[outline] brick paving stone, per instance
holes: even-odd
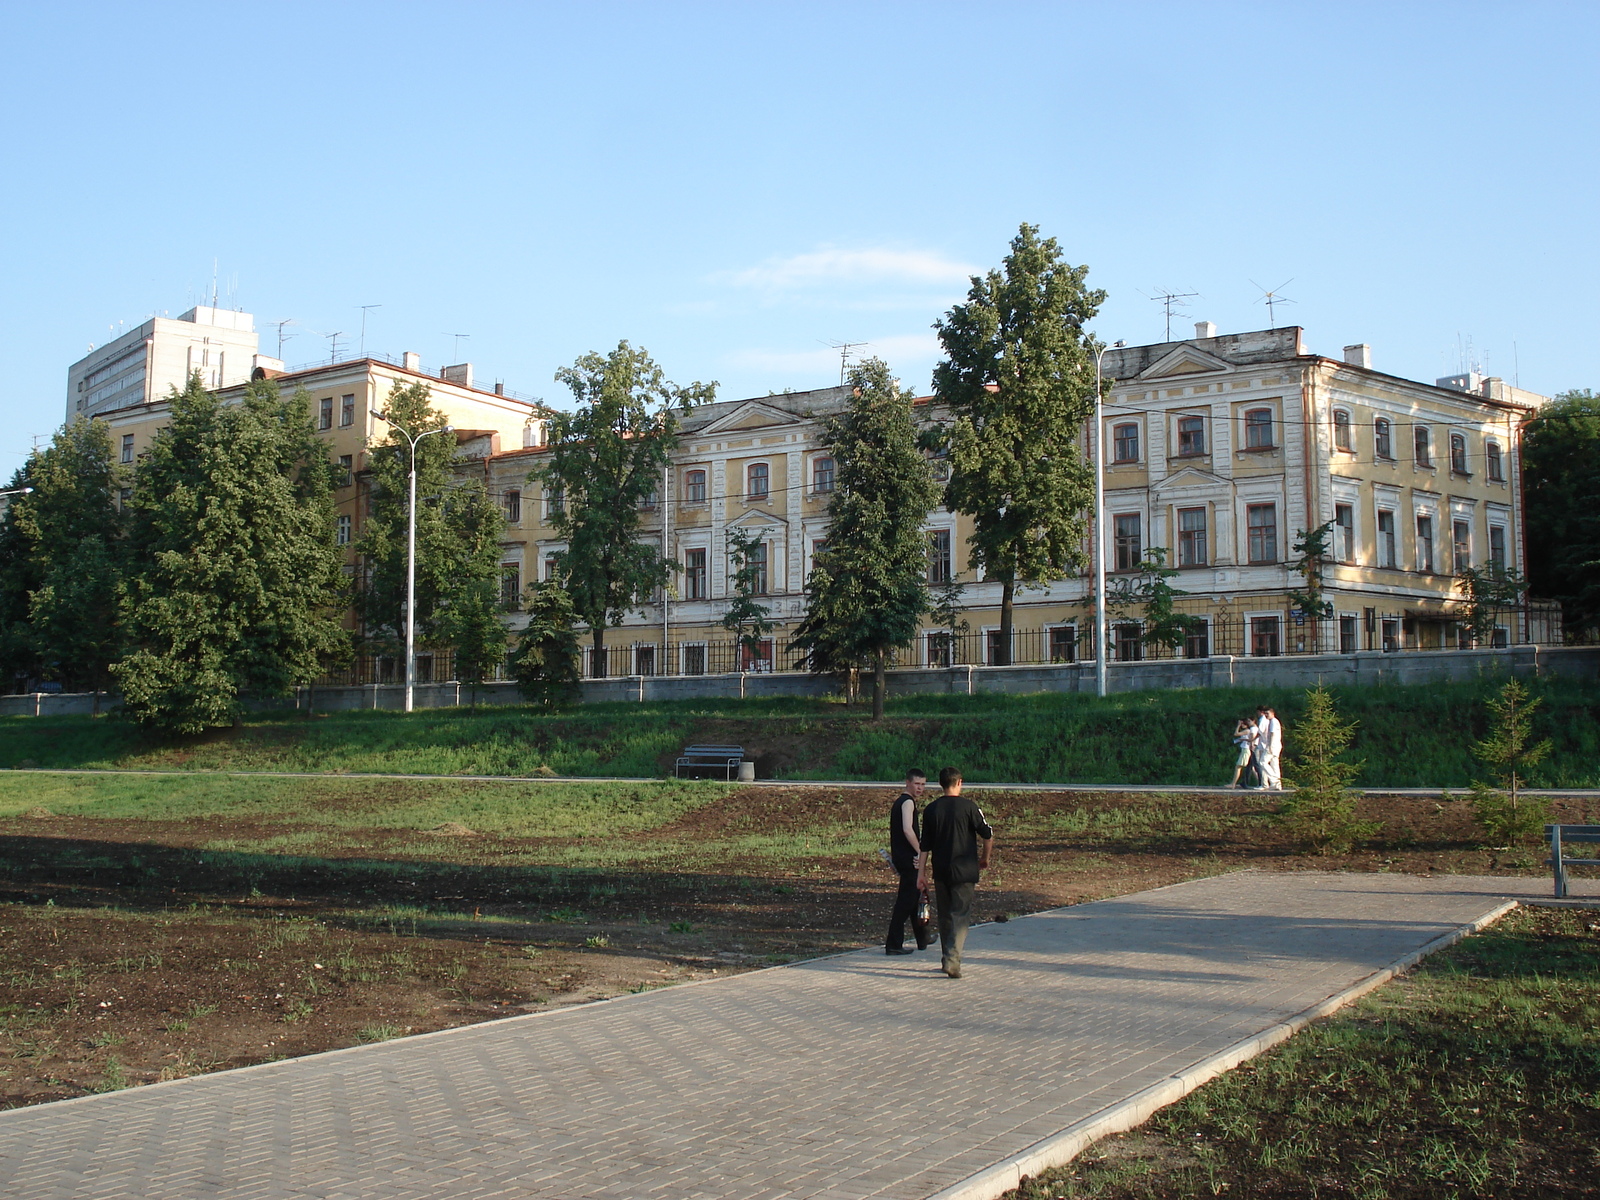
[[[658,1197],[662,1200],[916,1200],[951,1185],[1322,1001],[1509,899],[1548,896],[1545,880],[1247,871],[974,928],[961,981],[944,979],[932,953],[888,959],[880,948],[542,1014],[0,1114],[0,1195],[11,1200],[478,1200],[500,1197]]]

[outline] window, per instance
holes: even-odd
[[[349,514],[338,515],[336,522],[336,545],[345,546],[350,544],[352,532],[352,518]]]
[[[1350,412],[1337,408],[1333,413],[1333,439],[1335,449],[1345,452],[1353,452],[1353,442]]]
[[[706,488],[706,471],[701,469],[686,471],[684,485],[684,503],[704,503],[707,497]]]
[[[1274,447],[1273,426],[1273,412],[1269,409],[1253,409],[1244,413],[1245,429],[1245,449],[1269,449]]]
[[[929,549],[928,582],[932,584],[944,584],[952,578],[951,534],[950,530],[937,530],[928,533]]]
[[[1470,536],[1470,524],[1466,521],[1457,520],[1453,522],[1452,537],[1453,571],[1458,574],[1471,567]]]
[[[354,424],[355,412],[355,394],[348,394],[341,397],[340,422],[340,427],[349,427]]]
[[[1339,653],[1355,653],[1358,649],[1358,629],[1357,618],[1353,615],[1340,615],[1338,621]]]
[[[1416,521],[1416,570],[1430,573],[1434,571],[1434,535],[1433,520],[1431,516],[1419,516]]]
[[[766,500],[769,496],[769,463],[751,463],[747,469],[747,478],[746,499],[751,500]]]
[[[951,666],[953,661],[952,634],[946,630],[941,632],[929,632],[926,636],[926,665],[931,668],[947,668]]]
[[[544,561],[544,580],[549,581],[557,580],[559,575],[559,565],[558,556],[552,553],[545,556]]]
[[[1116,661],[1142,661],[1143,640],[1141,624],[1133,622],[1123,622],[1115,625],[1113,631]]]
[[[1431,435],[1427,427],[1421,426],[1416,426],[1413,433],[1414,445],[1414,462],[1417,467],[1432,468]]]
[[[1378,548],[1378,567],[1394,569],[1398,566],[1395,521],[1395,514],[1391,511],[1380,510],[1377,514]]]
[[[509,611],[515,611],[520,607],[521,585],[521,571],[519,563],[507,562],[501,564],[501,603],[503,608]]]
[[[986,660],[987,664],[993,666],[1011,662],[1010,656],[1002,654],[1003,646],[1000,630],[986,630],[985,635],[985,647],[987,656]]]
[[[1400,622],[1396,619],[1384,619],[1381,624],[1381,644],[1383,652],[1397,652],[1401,647],[1401,637]]]
[[[1114,443],[1113,448],[1113,462],[1120,463],[1136,462],[1139,457],[1139,426],[1135,423],[1117,424],[1113,430]]]
[[[1260,616],[1250,618],[1250,652],[1253,657],[1271,657],[1281,655],[1280,620],[1279,616]]]
[[[762,639],[755,647],[740,644],[741,669],[748,672],[765,673],[773,671],[773,639]]]
[[[1113,515],[1115,562],[1114,569],[1120,571],[1136,571],[1142,558],[1141,518],[1138,513]]]
[[[650,491],[640,496],[637,507],[642,511],[655,511],[659,502],[659,493],[653,486]]]
[[[1353,505],[1347,504],[1336,504],[1335,509],[1335,557],[1339,562],[1352,563],[1356,562]]]
[[[705,643],[681,646],[682,664],[682,670],[684,675],[704,675],[706,671],[706,648]]]
[[[1506,534],[1505,529],[1501,527],[1491,526],[1489,530],[1489,558],[1491,565],[1500,569],[1504,569],[1506,565]]]
[[[121,488],[119,491],[119,508],[125,508],[131,502],[132,492],[132,488]]]
[[[1502,454],[1500,444],[1494,440],[1486,440],[1485,447],[1486,471],[1489,480],[1493,482],[1504,482],[1504,470]]]
[[[1450,438],[1450,457],[1452,473],[1459,475],[1469,475],[1466,437],[1460,433],[1451,433]]]
[[[1183,651],[1185,658],[1194,659],[1210,657],[1209,621],[1202,620],[1189,627],[1185,634]]]
[[[560,488],[553,488],[546,491],[547,514],[552,517],[565,512],[565,503],[564,490]]]
[[[634,674],[643,676],[656,674],[656,647],[653,643],[634,646]]]
[[[353,480],[353,455],[346,454],[338,456],[337,486],[349,486]]]
[[[507,523],[512,524],[520,523],[521,517],[521,495],[520,490],[513,490],[506,491],[503,498],[503,506]]]
[[[1247,505],[1247,533],[1248,561],[1254,565],[1278,562],[1278,549],[1276,527],[1276,504],[1271,504]]]
[[[1051,663],[1068,663],[1075,662],[1077,657],[1077,626],[1067,625],[1049,628],[1049,654]]]
[[[685,597],[692,600],[708,598],[707,585],[707,549],[688,549],[685,553]]]
[[[754,571],[752,589],[754,595],[765,596],[769,593],[768,561],[768,547],[764,542],[750,549],[748,564]]]
[[[1178,509],[1179,534],[1178,563],[1179,567],[1195,567],[1207,565],[1207,509],[1202,507]]]
[[[1183,417],[1178,420],[1178,456],[1197,456],[1206,454],[1204,422],[1204,418],[1196,416]]]
[[[126,434],[121,437],[120,462],[126,464],[133,463],[134,435]]]
[[[319,411],[318,426],[320,430],[328,430],[332,428],[333,422],[333,397],[324,397],[319,402]]]
[[[833,458],[826,456],[819,456],[813,460],[813,492],[818,493],[824,493],[833,492],[835,485],[835,462]]]
[[[1506,626],[1498,625],[1493,629],[1492,640],[1492,646],[1495,648],[1505,648],[1509,646],[1509,631]]]
[[[1393,460],[1392,433],[1390,420],[1379,418],[1374,422],[1374,448],[1375,458],[1382,460]]]

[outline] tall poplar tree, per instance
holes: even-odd
[[[235,722],[246,694],[281,697],[314,680],[347,636],[339,624],[345,598],[340,552],[334,541],[333,467],[312,426],[305,392],[285,400],[269,380],[250,384],[240,402],[225,404],[201,386],[198,373],[170,399],[171,423],[158,432],[135,474],[129,536],[132,571],[122,607],[130,650],[112,669],[122,688],[125,706],[141,723],[171,732],[194,733]]]
[[[912,643],[921,615],[929,608],[927,536],[922,526],[938,499],[938,488],[920,449],[909,393],[901,390],[884,362],[873,357],[858,364],[849,375],[852,394],[848,411],[824,424],[823,440],[837,463],[825,541],[807,582],[807,612],[793,639],[817,668],[834,669],[842,662],[873,667],[873,717],[883,718],[887,659],[892,650]]]
[[[557,373],[556,379],[570,387],[578,406],[574,412],[556,414],[551,423],[549,460],[529,476],[565,500],[551,521],[567,548],[557,556],[560,580],[578,618],[589,626],[593,644],[592,673],[596,678],[607,675],[604,634],[666,583],[673,565],[660,549],[640,541],[642,504],[657,493],[677,440],[678,414],[714,398],[715,384],[672,385],[645,351],[623,341],[606,357],[592,352]]]
[[[1559,394],[1527,424],[1522,456],[1526,501],[1526,573],[1533,594],[1559,600],[1568,632],[1600,630],[1600,396],[1585,388]]]
[[[935,324],[946,356],[934,369],[934,394],[953,416],[948,432],[952,475],[945,492],[945,506],[972,517],[971,560],[1001,586],[1000,665],[1010,664],[1014,600],[1018,585],[1047,584],[1082,563],[1087,511],[1092,507],[1092,468],[1078,448],[1081,432],[1094,407],[1095,375],[1092,340],[1086,329],[1106,295],[1085,285],[1088,268],[1067,266],[1055,238],[1039,239],[1037,226],[1022,224],[1001,269],[972,279],[967,299]]]

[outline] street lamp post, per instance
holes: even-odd
[[[30,494],[35,490],[30,486],[19,488],[0,490],[0,498],[16,495]]]
[[[410,451],[410,465],[408,490],[407,591],[405,613],[405,687],[404,712],[413,712],[415,675],[414,633],[416,526],[416,487],[417,481],[416,454],[417,444],[425,437],[435,433],[449,433],[453,431],[449,425],[413,435],[385,414],[370,409],[372,416],[387,423],[407,440]]]
[[[1125,347],[1125,341],[1119,340],[1109,346],[1102,346],[1096,353],[1096,375],[1094,451],[1095,518],[1094,557],[1096,608],[1096,671],[1097,693],[1102,698],[1107,695],[1107,665],[1109,656],[1105,550],[1107,531],[1106,515],[1104,509],[1104,473],[1102,395],[1102,358],[1107,349]]]

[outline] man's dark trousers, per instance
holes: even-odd
[[[917,869],[913,862],[895,864],[900,880],[892,912],[885,949],[896,950],[903,948],[905,922],[910,921],[918,949],[925,949],[927,945],[926,923],[917,921],[916,916],[921,894]]]
[[[963,947],[971,921],[976,882],[952,883],[935,879],[938,927],[941,943],[942,966],[947,970],[960,967]]]

